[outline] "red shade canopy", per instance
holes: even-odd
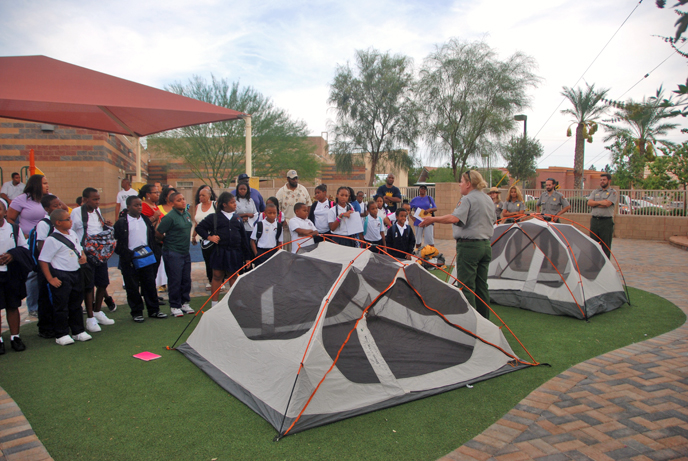
[[[241,118],[246,114],[84,68],[43,56],[24,56],[20,57],[0,57],[0,117],[78,127],[133,136],[144,136],[180,127]]]

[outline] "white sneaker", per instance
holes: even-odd
[[[177,308],[171,308],[170,310],[172,315],[175,317],[183,317],[184,315],[184,314],[181,309]]]
[[[80,341],[87,341],[92,339],[92,336],[85,332],[83,332],[73,337],[73,340]]]
[[[190,306],[188,303],[186,303],[182,305],[181,310],[183,313],[188,314],[194,314],[195,312]]]
[[[101,329],[96,318],[95,317],[93,318],[87,318],[85,327],[87,331],[92,332],[99,332],[102,330]]]
[[[56,344],[63,346],[72,344],[75,342],[74,341],[71,336],[67,335],[65,335],[61,337],[56,339]]]
[[[94,317],[100,325],[111,325],[115,323],[115,321],[107,317],[104,312],[100,311],[101,312],[94,312]]]
[[[207,283],[205,287],[206,292],[207,291],[210,291],[211,289],[211,284],[209,283]]]

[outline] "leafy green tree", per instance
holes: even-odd
[[[612,162],[610,167],[604,171],[613,174],[614,184],[622,189],[632,189],[635,187],[641,187],[644,179],[644,172],[647,161],[644,156],[639,155],[639,150],[632,138],[625,136],[621,136],[614,139],[612,144],[604,148],[611,152]]]
[[[605,128],[608,132],[604,142],[621,137],[633,139],[636,145],[640,156],[652,161],[656,155],[657,143],[667,146],[672,144],[659,138],[679,126],[675,123],[669,123],[665,120],[679,114],[673,109],[671,98],[665,99],[663,93],[663,88],[659,87],[654,97],[644,98],[639,103],[632,100],[625,102],[608,101],[615,109],[611,123],[621,123],[621,126],[604,123]]]
[[[573,107],[562,110],[561,113],[573,116],[576,127],[575,134],[574,167],[574,189],[582,189],[582,182],[584,166],[585,142],[592,143],[594,135],[598,128],[597,121],[607,109],[606,105],[603,103],[603,99],[609,90],[607,89],[596,91],[593,85],[587,84],[585,91],[580,88],[575,89],[563,87],[562,95],[570,102]],[[567,136],[572,136],[571,127],[570,125],[567,130]]]
[[[537,140],[530,138],[526,138],[513,136],[503,147],[502,155],[507,162],[507,168],[511,177],[521,181],[524,188],[533,186],[530,184],[537,175],[537,166],[536,159],[543,155],[543,148],[541,143]]]
[[[308,179],[315,177],[319,170],[319,163],[313,154],[314,147],[307,141],[307,128],[304,122],[292,120],[287,112],[274,106],[273,102],[251,87],[240,88],[238,83],[229,83],[226,79],[219,80],[212,76],[211,83],[195,75],[185,84],[177,82],[167,87],[168,91],[252,115],[252,155],[253,175],[265,177],[275,176],[289,169],[297,169],[300,177]],[[233,178],[245,171],[245,126],[243,121],[228,121],[181,128],[163,133],[149,138],[149,147],[183,160],[197,178],[216,187],[227,187]]]
[[[336,121],[331,128],[334,134],[330,149],[339,170],[351,171],[354,165],[369,161],[371,166],[369,187],[373,185],[380,163],[397,168],[410,168],[414,163],[408,151],[415,148],[415,143],[418,136],[418,112],[412,96],[414,78],[411,58],[400,55],[392,55],[374,49],[356,50],[354,67],[338,65],[330,88],[329,103],[336,113]]]
[[[459,180],[469,159],[478,159],[484,153],[489,153],[488,145],[514,129],[513,115],[529,106],[527,90],[536,86],[539,80],[532,71],[536,65],[534,59],[518,52],[503,61],[499,60],[495,52],[484,42],[466,42],[452,38],[448,43],[441,45],[425,59],[417,86],[417,98],[424,108],[423,125],[424,136],[435,158],[448,159],[455,181]]]

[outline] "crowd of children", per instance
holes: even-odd
[[[93,339],[89,332],[100,332],[100,325],[114,324],[101,310],[109,282],[106,265],[83,251],[93,236],[106,239],[112,234],[114,251],[118,257],[133,322],[144,322],[143,312],[145,307],[149,318],[163,319],[168,317],[161,310],[156,285],[161,271],[166,276],[171,314],[176,317],[195,313],[190,306],[191,266],[189,243],[194,225],[193,244],[197,236],[201,238],[213,305],[217,303],[221,285],[233,285],[238,273],[264,264],[284,242],[284,228],[289,231],[292,252],[324,240],[350,247],[364,247],[400,259],[410,259],[417,243],[410,221],[411,209],[407,202],[392,212],[388,211],[382,196],[365,203],[362,191],[357,194],[349,187],[340,187],[331,201],[325,184],[315,187],[315,203],[296,203],[293,208],[294,216],[284,226],[284,214],[276,197],[267,198],[263,212],[258,212],[248,187],[242,184],[237,188],[237,196],[225,191],[216,198],[211,188],[204,185],[197,193],[196,208],[193,219],[183,195],[172,188],[145,185],[137,194],[126,194],[119,203],[121,211],[115,224],[103,219],[99,209],[100,196],[95,188],[85,188],[80,205],[69,214],[60,199],[47,193],[39,200],[46,214],[32,230],[28,240],[16,224],[6,221],[7,202],[0,200],[0,310],[5,310],[10,329],[11,347],[18,352],[26,347],[19,335],[19,307],[26,294],[26,275],[35,270],[39,283],[39,336],[54,339],[60,346]],[[87,318],[84,323],[82,303],[86,306]],[[0,355],[6,351],[0,336]]]

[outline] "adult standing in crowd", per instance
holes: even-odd
[[[504,202],[504,207],[502,213],[502,217],[507,218],[507,222],[513,222],[517,218],[525,215],[526,210],[521,191],[517,186],[511,186],[508,192],[508,197],[506,202]]]
[[[566,198],[559,192],[555,190],[555,180],[549,177],[546,181],[546,191],[541,195],[536,204],[537,212],[546,215],[544,219],[548,219],[551,214],[551,222],[558,222],[558,217],[562,215],[570,209],[571,207]]]
[[[611,175],[607,173],[603,173],[600,178],[600,187],[592,192],[588,198],[588,206],[592,207],[592,215],[590,225],[590,237],[594,240],[600,243],[605,254],[610,258],[614,226],[613,215],[614,217],[615,206],[618,202],[618,196],[617,191],[611,188]]]
[[[149,318],[164,319],[168,316],[160,311],[155,282],[157,267],[156,261],[160,258],[158,247],[155,243],[154,229],[149,219],[141,214],[142,200],[136,196],[129,196],[125,204],[128,213],[117,220],[114,227],[114,234],[117,241],[115,251],[120,257],[120,268],[124,282],[132,318],[134,322],[141,323],[145,320],[143,316],[144,300]],[[148,259],[140,258],[134,261],[141,253],[148,254]]]
[[[461,174],[460,191],[463,196],[452,214],[424,219],[420,226],[425,227],[435,223],[453,224],[453,236],[456,241],[456,267],[457,279],[464,284],[470,290],[463,290],[464,295],[469,303],[485,318],[489,318],[489,308],[485,303],[489,302],[488,277],[488,271],[491,258],[491,251],[490,240],[493,234],[493,224],[496,220],[494,202],[482,191],[487,185],[478,171],[470,170]],[[476,299],[476,294],[482,301]]]
[[[410,204],[411,210],[422,209],[421,217],[424,219],[428,217],[432,217],[433,213],[437,211],[437,207],[432,197],[427,194],[427,185],[420,185],[418,191],[419,195],[411,200]],[[408,221],[413,222],[416,239],[416,250],[420,249],[421,244],[430,245],[434,245],[434,225],[430,225],[422,228],[420,226],[421,220],[409,216]]]
[[[495,207],[496,220],[500,220],[504,206],[503,202],[501,200],[501,193],[497,187],[492,187],[489,191],[489,195],[493,202]]]
[[[147,217],[148,217],[154,227],[156,227],[162,215],[157,204],[160,194],[160,189],[155,185],[145,184],[147,185],[142,186],[138,195],[142,200],[142,214]]]
[[[101,331],[100,325],[111,325],[116,322],[108,317],[101,310],[109,281],[107,262],[96,264],[89,260],[81,268],[84,284],[84,301],[87,312],[86,329],[90,332],[97,332]],[[82,205],[74,209],[71,214],[72,230],[76,233],[82,248],[89,237],[103,232],[105,226],[112,227],[112,222],[104,220],[99,209],[100,196],[96,188],[86,187],[82,194]]]
[[[386,183],[380,186],[377,190],[376,195],[382,197],[390,213],[394,213],[397,209],[397,205],[402,202],[402,198],[400,189],[393,185],[396,177],[392,174],[388,174],[386,179]]]
[[[0,197],[6,200],[9,205],[12,201],[13,200],[24,192],[25,184],[21,182],[19,173],[13,172],[11,176],[11,180],[3,184],[0,190]]]
[[[158,207],[162,215],[161,218],[168,214],[173,208],[173,204],[170,202],[169,198],[172,193],[179,193],[176,189],[170,186],[164,186],[158,200]]]
[[[27,239],[30,232],[45,216],[45,211],[41,203],[42,196],[49,194],[49,189],[48,180],[42,175],[38,174],[30,177],[27,181],[22,194],[16,196],[9,206],[6,217],[9,222],[19,224],[21,231]],[[38,276],[35,271],[31,271],[26,281],[26,286],[27,294],[26,299],[29,316],[38,317]]]
[[[299,203],[311,204],[312,201],[308,191],[304,186],[299,184],[298,175],[294,169],[287,172],[287,183],[277,191],[276,196],[279,202],[280,210],[284,213],[283,230],[283,243],[291,242],[292,237],[289,231],[288,221],[295,216],[294,209],[294,204]],[[284,249],[290,251],[290,245],[286,244]]]
[[[215,202],[217,198],[212,188],[207,185],[203,185],[196,191],[195,204],[194,224],[197,226],[203,219],[216,211],[216,207]],[[206,287],[206,291],[210,291],[211,287],[213,271],[209,261],[213,250],[213,243],[205,239],[201,239],[201,248],[206,270],[206,276],[208,280]],[[192,239],[192,244],[197,244],[198,234],[194,228]]]
[[[127,209],[126,201],[128,196],[137,196],[139,192],[131,188],[130,180],[126,179],[122,179],[121,184],[122,190],[119,191],[116,198],[115,213],[115,217],[119,218],[121,212]]]
[[[259,191],[249,186],[250,197],[254,202],[257,209],[259,213],[265,212],[265,203],[263,198]],[[248,186],[250,177],[245,173],[243,173],[238,176],[237,181],[237,188],[232,192],[235,197],[237,197],[238,187],[239,183],[246,183]]]

